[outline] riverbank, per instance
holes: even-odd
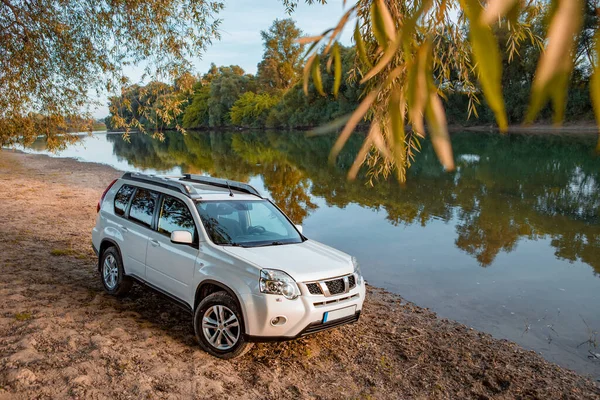
[[[258,345],[238,361],[220,361],[209,356],[196,345],[189,315],[159,296],[138,288],[125,299],[115,299],[104,294],[96,272],[96,259],[90,247],[90,233],[96,214],[96,203],[106,185],[121,173],[107,166],[0,150],[0,295],[3,300],[0,304],[0,398],[193,398],[382,398],[599,398],[600,390],[594,382],[546,361],[539,355],[454,322],[437,318],[433,313],[376,288],[370,288],[363,315],[357,324],[292,342]]]

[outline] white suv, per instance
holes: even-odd
[[[202,348],[211,354],[221,358],[231,358],[243,354],[251,342],[293,339],[358,320],[365,296],[365,285],[355,258],[302,236],[302,226],[295,226],[280,209],[251,186],[243,183],[194,175],[166,178],[126,172],[105,190],[98,204],[98,218],[92,232],[93,248],[99,256],[99,272],[106,291],[114,295],[123,295],[129,291],[134,280],[166,295],[191,313],[196,335]]]

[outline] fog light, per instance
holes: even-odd
[[[276,326],[280,326],[284,325],[287,321],[287,318],[283,316],[279,316],[274,318],[271,320],[271,325]]]

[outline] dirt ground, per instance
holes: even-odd
[[[356,324],[291,342],[257,345],[241,359],[232,361],[218,360],[201,351],[196,343],[189,315],[159,296],[137,287],[127,298],[116,299],[104,294],[96,269],[96,259],[90,246],[90,232],[95,220],[97,200],[105,186],[120,173],[106,166],[0,150],[0,399],[38,398],[127,399],[149,398],[334,399],[453,399],[524,398],[557,399],[600,398],[600,391],[596,383],[546,361],[537,354],[451,321],[440,319],[433,313],[376,288],[370,288],[361,320]]]

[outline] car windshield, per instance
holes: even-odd
[[[300,243],[303,239],[296,229],[289,221],[273,204],[265,200],[229,200],[225,201],[201,201],[196,204],[204,226],[210,238],[215,244],[224,245],[250,247],[278,245]]]

